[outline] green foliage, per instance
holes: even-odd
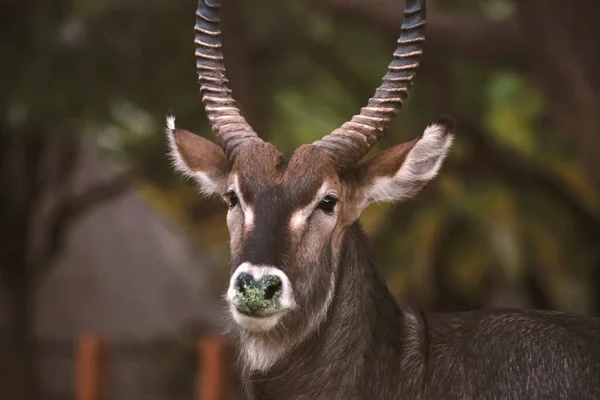
[[[501,145],[506,146],[511,150],[523,153],[527,156],[533,156],[538,149],[536,141],[537,136],[533,129],[535,121],[540,115],[544,108],[540,94],[520,77],[513,74],[503,73],[493,74],[486,89],[488,106],[485,121],[489,129],[490,137]]]

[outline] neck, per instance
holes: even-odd
[[[407,340],[403,340],[403,332],[418,324],[415,314],[402,312],[374,268],[366,237],[359,225],[355,223],[346,234],[339,267],[340,271],[333,300],[326,317],[318,328],[291,351],[281,356],[278,362],[264,372],[247,372],[245,378],[249,392],[257,398],[282,399],[309,398],[313,399],[328,398],[354,398],[359,393],[361,398],[366,395],[383,395],[385,388],[378,387],[373,383],[381,380],[376,377],[389,376],[396,364],[400,368],[400,357],[410,344]],[[401,379],[401,374],[399,370],[397,376]]]

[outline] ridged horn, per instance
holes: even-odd
[[[389,127],[407,97],[418,67],[422,53],[422,46],[425,39],[424,35],[426,22],[425,0],[406,0],[401,33],[396,51],[380,86],[369,101],[367,106],[362,108],[360,114],[353,116],[351,120],[313,144],[330,154],[336,161],[340,168],[344,168],[357,162],[365,156]]]
[[[228,82],[222,49],[219,12],[220,6],[220,0],[199,0],[196,13],[195,36],[196,51],[195,49],[196,66],[202,99],[210,124],[219,144],[223,149],[230,161],[234,159],[238,151],[244,146],[261,140],[244,118],[237,107],[231,91],[228,86]]]

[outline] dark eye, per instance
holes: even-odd
[[[235,192],[234,191],[230,191],[225,194],[225,195],[228,205],[230,209],[234,208],[239,202],[238,198]]]
[[[320,202],[318,208],[328,214],[333,214],[334,208],[337,203],[337,198],[332,195],[328,195]]]

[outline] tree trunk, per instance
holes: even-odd
[[[8,318],[7,334],[4,343],[4,350],[0,364],[1,376],[0,383],[2,398],[18,400],[37,400],[41,398],[38,372],[37,347],[34,330],[34,290],[30,282],[23,276],[16,280],[4,287]]]
[[[598,188],[600,188],[600,123],[600,76],[597,71],[600,66],[600,27],[596,21],[600,8],[600,3],[596,0],[525,0],[519,3],[519,17],[524,35],[529,41],[532,63],[532,74],[539,84],[545,95],[553,119],[559,132],[567,137]]]

